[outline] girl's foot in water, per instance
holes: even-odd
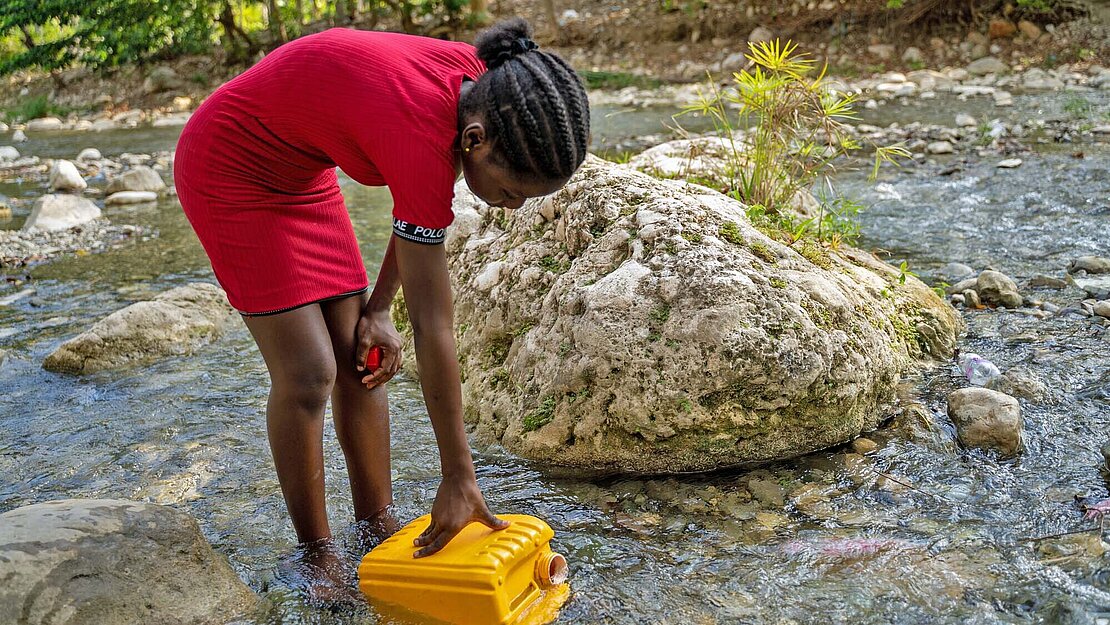
[[[353,567],[345,558],[332,539],[327,538],[299,545],[293,555],[279,566],[276,577],[292,589],[305,592],[311,602],[332,608],[357,605],[364,601],[357,588],[357,576]]]
[[[403,527],[397,519],[394,506],[390,505],[373,514],[370,518],[357,521],[353,527],[355,547],[359,553],[357,557],[360,558]]]

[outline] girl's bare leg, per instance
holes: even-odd
[[[364,294],[321,303],[323,315],[330,336],[337,374],[332,394],[332,410],[337,436],[345,457],[350,480],[356,521],[379,534],[378,541],[393,533],[398,527],[389,510],[392,500],[388,401],[385,384],[369,390],[360,381],[367,373],[356,370],[356,328],[368,295]]]

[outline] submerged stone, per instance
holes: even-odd
[[[65,342],[44,359],[43,368],[52,371],[66,373],[89,373],[100,370],[121,368],[174,354],[188,353],[222,333],[235,314],[222,289],[209,283],[194,283],[163,292],[152,300],[138,302],[109,315],[78,336]]]
[[[48,502],[14,509],[0,516],[0,622],[27,625],[128,625],[134,623],[161,623],[179,625],[223,624],[248,613],[255,607],[256,597],[218,553],[205,541],[196,522],[188,515],[168,507],[124,500],[87,500],[73,499]]]

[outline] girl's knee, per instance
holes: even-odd
[[[305,408],[312,409],[322,408],[326,403],[336,383],[336,365],[330,357],[325,359],[302,359],[294,366],[285,368],[276,374],[271,374],[272,392],[283,401]]]

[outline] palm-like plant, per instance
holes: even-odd
[[[712,121],[716,133],[728,146],[722,179],[727,186],[725,190],[749,205],[760,206],[769,214],[782,214],[799,191],[811,189],[818,178],[827,178],[834,171],[833,160],[862,148],[850,133],[846,122],[857,118],[854,109],[857,95],[833,90],[826,81],[826,65],[814,78],[810,77],[817,63],[805,53],[798,52],[796,43],[773,41],[749,43],[747,58],[752,67],[733,74],[733,90],[723,91],[713,84],[709,93],[701,92],[697,101],[682,112],[702,114]],[[899,144],[890,146],[876,146],[873,177],[883,161],[893,162],[910,154]],[[755,123],[749,132],[737,139],[737,126],[744,120]],[[739,109],[735,118],[729,113],[732,108]]]

